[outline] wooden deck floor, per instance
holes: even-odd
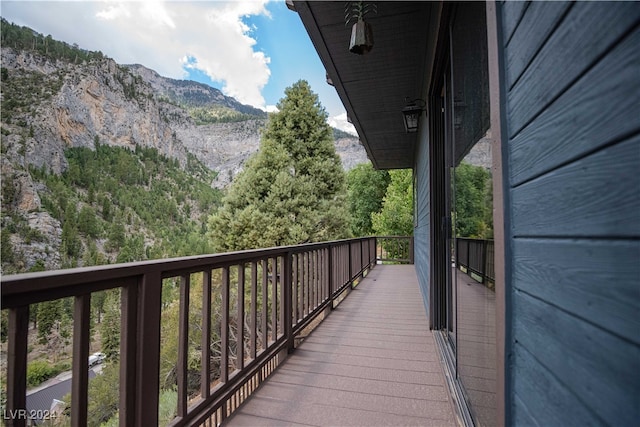
[[[428,323],[417,281],[414,266],[378,265],[314,331],[277,370],[263,386],[226,423],[230,426],[394,426],[408,425],[431,426],[457,426],[446,386],[442,367]]]

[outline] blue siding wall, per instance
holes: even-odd
[[[511,222],[507,234],[507,287],[509,306],[507,354],[507,398],[509,419],[513,425],[637,425],[640,415],[640,4],[632,2],[576,2],[505,2],[501,8],[507,142],[505,185],[510,206],[504,207]]]
[[[415,180],[414,180],[416,200],[415,204],[414,237],[414,251],[415,267],[427,314],[429,311],[428,298],[429,294],[430,268],[430,211],[429,156],[428,127],[425,120],[422,124],[421,129],[422,131],[419,139],[415,158],[416,164],[414,168]]]

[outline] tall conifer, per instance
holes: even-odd
[[[279,111],[270,115],[262,137],[259,151],[248,161],[243,172],[238,175],[223,201],[223,205],[209,220],[209,228],[216,250],[224,251],[276,246],[328,240],[347,237],[349,232],[349,220],[346,200],[345,175],[333,143],[332,129],[327,123],[327,114],[307,82],[301,80],[285,90],[285,96],[277,105]]]

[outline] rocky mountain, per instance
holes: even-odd
[[[205,84],[193,81],[173,79],[161,76],[156,72],[140,64],[124,65],[135,74],[141,77],[145,82],[149,84],[156,94],[180,105],[188,107],[209,107],[213,105],[225,107],[240,113],[253,116],[260,118],[266,118],[267,114],[262,110],[246,105],[242,104],[235,99],[224,95],[221,91]]]
[[[34,172],[62,175],[68,172],[69,162],[64,152],[70,148],[94,150],[100,145],[125,148],[129,150],[152,149],[186,169],[192,168],[196,161],[215,173],[206,174],[210,187],[225,188],[242,168],[248,157],[258,149],[261,129],[267,120],[264,112],[225,96],[218,90],[196,82],[168,79],[141,65],[121,65],[97,52],[89,52],[2,21],[1,61],[2,71],[1,103],[3,220],[3,243],[9,235],[4,229],[16,230],[16,219],[27,232],[11,234],[11,244],[26,257],[25,268],[31,267],[37,259],[47,259],[46,268],[59,268],[62,261],[57,253],[64,242],[60,219],[51,215],[42,205],[51,197],[51,190],[34,177]],[[337,131],[336,147],[346,170],[368,159],[357,138]],[[8,202],[16,215],[8,220],[5,212]],[[29,230],[35,230],[38,239],[29,239]],[[181,201],[180,207],[195,203]]]

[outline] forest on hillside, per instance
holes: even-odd
[[[83,147],[70,148],[64,153],[69,166],[60,176],[49,172],[44,168],[30,167],[30,175],[46,189],[40,195],[42,208],[61,224],[61,254],[63,268],[208,253],[212,250],[203,231],[207,215],[220,203],[221,191],[210,187],[216,175],[193,157],[189,157],[187,168],[182,170],[177,160],[160,155],[155,148],[136,147],[134,151],[102,144],[96,139],[94,150]],[[28,241],[37,241],[43,237],[39,231],[30,227],[15,210],[15,184],[10,174],[2,181],[2,266],[5,273],[24,271],[25,264],[19,252],[14,251],[9,235],[17,233]],[[29,267],[30,271],[44,270],[44,264],[40,262]]]

